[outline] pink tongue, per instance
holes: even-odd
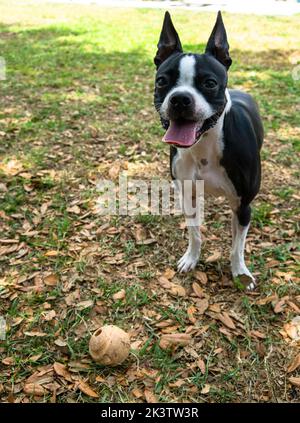
[[[179,123],[174,121],[170,121],[170,125],[166,133],[163,138],[164,142],[171,144],[188,147],[194,144],[196,140],[196,133],[197,123],[193,122],[181,122]]]

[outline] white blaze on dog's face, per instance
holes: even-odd
[[[189,147],[195,143],[200,136],[202,127],[205,121],[219,112],[224,106],[226,101],[225,92],[227,84],[227,70],[232,62],[228,53],[228,46],[225,29],[219,17],[210,37],[204,54],[187,54],[183,53],[179,38],[168,13],[166,13],[156,55],[154,60],[157,67],[154,101],[156,109],[160,114],[164,127],[169,127],[163,141],[182,147]]]
[[[196,60],[194,56],[189,54],[182,57],[179,62],[179,76],[176,84],[174,88],[172,88],[166,96],[160,108],[160,112],[163,118],[169,120],[173,112],[172,108],[176,101],[181,102],[184,107],[184,102],[188,102],[190,98],[192,111],[190,107],[188,111],[191,117],[200,124],[214,114],[212,107],[206,100],[202,94],[195,88],[194,83],[196,72]]]

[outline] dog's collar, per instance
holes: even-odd
[[[224,102],[216,111],[211,117],[205,120],[202,126],[198,132],[197,130],[197,140],[207,131],[215,126],[218,120],[224,111],[227,103],[227,98],[225,98]],[[170,124],[169,120],[163,119],[161,116],[161,123],[164,129],[167,130]]]

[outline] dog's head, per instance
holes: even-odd
[[[181,147],[190,147],[198,141],[203,132],[213,125],[223,111],[226,103],[225,91],[227,84],[227,71],[232,62],[229,53],[229,46],[221,14],[219,11],[216,22],[207,44],[204,54],[192,54],[183,52],[180,40],[171,20],[170,14],[166,12],[154,62],[157,68],[155,87],[155,106],[160,115],[163,126],[167,131],[164,137],[165,142]]]

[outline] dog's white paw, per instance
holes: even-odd
[[[231,269],[233,277],[233,282],[237,289],[251,291],[255,289],[257,285],[256,280],[247,267],[244,261],[244,259],[239,256],[235,256],[231,257]]]
[[[188,250],[186,252],[180,259],[177,263],[177,267],[179,272],[181,273],[183,272],[187,272],[195,268],[197,264],[199,258],[199,254],[195,254]]]
[[[232,272],[233,276],[233,282],[237,289],[243,290],[252,291],[256,288],[257,284],[255,279],[248,269],[246,268],[245,267],[244,271],[236,272]]]

